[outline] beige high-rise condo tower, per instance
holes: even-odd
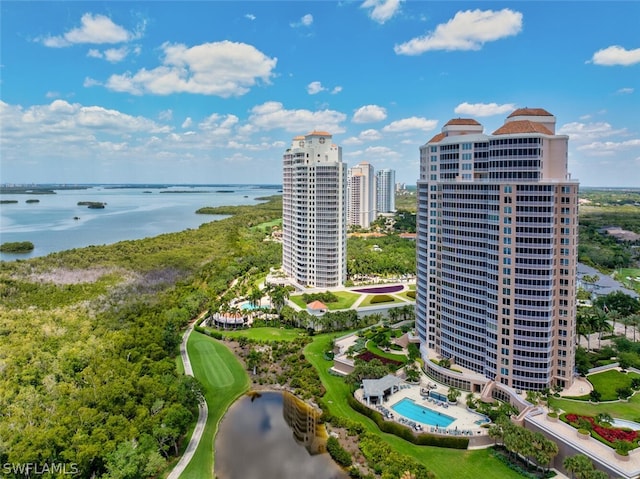
[[[342,285],[346,279],[346,188],[347,184],[346,165],[342,161],[342,148],[332,143],[332,134],[320,131],[314,131],[306,135],[295,137],[283,156],[283,270],[296,283],[302,286],[323,287],[333,287]]]
[[[347,188],[347,222],[348,226],[355,225],[368,229],[371,223],[376,217],[376,208],[375,204],[376,192],[376,186],[373,166],[367,162],[362,162],[348,169]]]
[[[501,127],[489,135],[484,134],[482,125],[473,119],[451,119],[441,131],[420,148],[420,178],[417,184],[418,196],[416,325],[421,341],[421,351],[431,375],[454,387],[486,394],[488,389],[505,392],[570,386],[574,378],[574,362],[578,217],[578,182],[571,179],[568,170],[568,136],[555,134],[556,117],[542,109],[523,108],[512,112]],[[438,366],[428,359],[448,360]],[[446,368],[449,363],[463,373]]]

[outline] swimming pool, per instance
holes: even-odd
[[[247,302],[242,304],[241,307],[242,310],[254,310],[259,309],[259,307],[252,305],[253,304]]]
[[[408,398],[405,398],[400,401],[391,407],[394,411],[403,416],[420,423],[435,426],[446,428],[456,420],[456,418],[452,417],[417,404],[412,400]]]

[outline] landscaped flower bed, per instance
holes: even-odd
[[[582,419],[588,421],[592,426],[592,430],[599,436],[613,446],[615,442],[620,440],[632,443],[638,439],[639,435],[638,431],[631,430],[612,427],[606,427],[598,424],[594,418],[589,416],[583,416],[575,414],[567,414],[565,417],[568,423],[575,427],[579,427],[579,423]]]
[[[368,351],[358,355],[357,358],[368,362],[374,359],[378,359],[381,363],[385,364],[391,364],[395,366],[400,366],[403,364],[402,362],[380,356]]]

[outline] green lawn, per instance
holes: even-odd
[[[626,286],[630,288],[640,292],[640,281],[636,281],[635,278],[640,278],[640,269],[636,268],[625,268],[617,271],[615,278]],[[631,278],[633,279],[626,279]]]
[[[640,377],[639,374],[631,372],[625,374],[615,370],[609,370],[604,372],[589,375],[587,378],[593,385],[595,390],[599,391],[602,395],[601,401],[614,401],[618,399],[618,395],[616,389],[623,387],[630,387],[632,377]]]
[[[254,328],[227,332],[221,331],[225,337],[237,338],[243,336],[253,340],[264,341],[292,341],[302,336],[306,336],[306,332],[301,329],[288,329],[272,327],[256,327]]]
[[[396,353],[390,352],[386,352],[380,349],[373,341],[370,340],[366,342],[366,349],[371,352],[379,356],[389,359],[405,363],[409,360],[406,355],[399,351]]]
[[[628,402],[624,401],[601,403],[593,404],[589,402],[568,399],[554,398],[550,398],[550,405],[558,408],[565,412],[591,416],[596,416],[600,413],[609,413],[612,417],[640,422],[640,394],[636,393]]]
[[[338,301],[326,304],[329,310],[334,310],[347,309],[351,307],[361,295],[360,294],[344,291],[337,291],[332,293],[338,297]],[[301,308],[306,309],[306,303],[302,300],[302,295],[295,295],[288,298],[294,303]]]
[[[394,293],[398,296],[405,299],[406,301],[411,302],[415,302],[415,298],[409,297],[407,293],[413,290],[408,290],[410,291],[403,291],[398,293]],[[415,293],[415,288],[413,291],[414,295]]]
[[[403,304],[406,302],[390,295],[385,295],[390,297],[392,300],[383,302],[376,303],[372,303],[373,299],[381,295],[367,295],[364,299],[360,304],[359,307],[374,306],[384,306],[394,304]]]
[[[328,347],[331,339],[341,335],[333,333],[316,336],[313,343],[309,344],[305,349],[305,355],[317,370],[326,389],[324,400],[332,414],[349,418],[365,425],[368,431],[373,432],[399,452],[412,457],[434,472],[441,479],[453,478],[460,479],[492,478],[511,479],[521,479],[522,476],[512,470],[491,456],[489,450],[481,450],[465,451],[427,446],[417,446],[395,436],[381,432],[371,420],[353,410],[346,402],[346,396],[351,392],[342,378],[330,375],[328,371],[332,363],[324,359],[323,353]]]
[[[219,423],[229,406],[243,393],[249,389],[249,377],[241,364],[224,344],[194,331],[190,336],[187,346],[195,377],[202,383],[208,408],[208,417],[202,438],[193,458],[181,476],[181,479],[212,479],[214,463],[214,442]]]
[[[282,218],[278,218],[271,221],[261,223],[251,228],[254,230],[256,230],[271,231],[272,227],[278,225],[276,226],[281,226],[282,224]]]

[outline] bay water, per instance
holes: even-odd
[[[0,243],[28,241],[34,243],[34,250],[24,254],[0,253],[0,261],[9,261],[47,255],[53,252],[89,246],[115,243],[119,241],[139,239],[198,227],[202,224],[221,219],[225,216],[196,214],[199,208],[210,206],[237,205],[252,205],[260,203],[256,198],[279,194],[279,185],[155,185],[151,186],[121,185],[117,187],[108,185],[92,185],[82,189],[54,189],[55,194],[0,194],[0,200],[18,201],[16,203],[0,204]],[[103,209],[91,209],[86,205],[78,205],[79,202],[99,202],[107,204]],[[28,199],[40,201],[27,203]]]

